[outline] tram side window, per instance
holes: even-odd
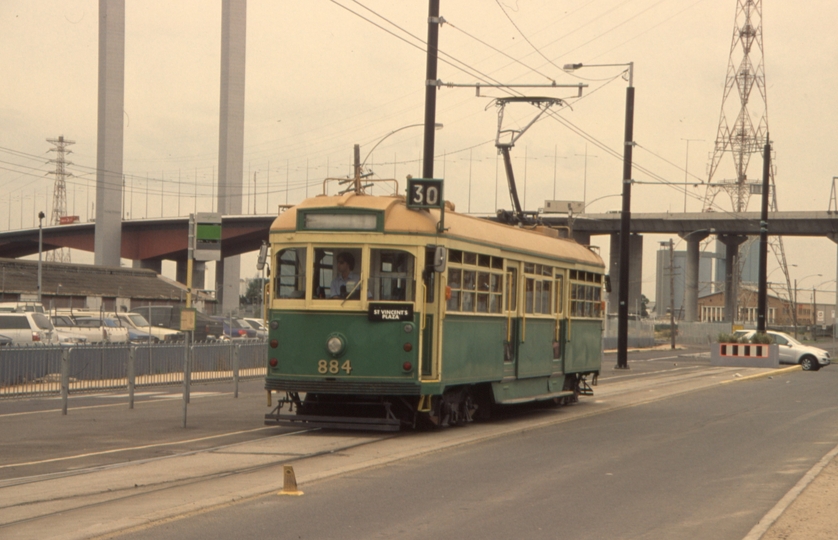
[[[274,289],[277,298],[283,299],[304,298],[306,287],[306,248],[302,247],[290,248],[281,250],[277,255],[277,261],[275,265],[275,285]]]
[[[502,313],[503,273],[503,262],[502,258],[450,249],[449,256],[449,266],[447,286],[447,302],[446,307],[448,311],[470,313]]]
[[[524,268],[525,278],[526,306],[525,304],[526,313],[535,314],[550,314],[553,285],[553,269],[551,266],[531,263],[526,263]]]
[[[326,248],[315,248],[314,255],[313,295],[316,298],[331,299],[356,299],[360,298],[361,282],[359,273],[361,266],[361,250],[336,247],[328,247]]]
[[[577,283],[571,283],[571,316],[575,317],[596,318],[602,318],[601,285],[592,285]]]
[[[415,292],[414,269],[415,259],[413,255],[407,252],[398,250],[372,249],[370,253],[371,258],[370,275],[368,282],[369,297],[374,300],[395,301],[415,301]]]

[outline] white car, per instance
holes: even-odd
[[[110,341],[108,337],[107,330],[100,324],[92,319],[82,322],[68,315],[53,315],[51,320],[56,332],[65,335],[72,335],[84,337],[87,343],[97,343]]]
[[[779,345],[779,362],[782,364],[800,364],[803,370],[807,371],[811,370],[815,371],[830,364],[831,362],[829,353],[826,351],[817,347],[802,344],[794,338],[786,333],[774,331],[765,331],[772,339],[772,343]],[[733,333],[742,340],[745,339],[750,340],[756,332],[755,330],[740,330]]]
[[[251,327],[257,332],[257,337],[261,339],[267,339],[268,331],[262,320],[263,319],[251,318],[243,318],[242,320]]]
[[[45,314],[36,312],[29,312],[17,313],[5,312],[0,314],[0,334],[10,338],[13,345],[68,345],[86,343],[85,337],[75,333],[61,331],[56,329]]]

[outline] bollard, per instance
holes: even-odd
[[[298,490],[294,471],[292,466],[288,465],[283,465],[283,487],[282,491],[278,492],[278,495],[282,495],[299,496],[303,495],[303,492]]]

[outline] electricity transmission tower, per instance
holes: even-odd
[[[67,216],[66,177],[73,174],[66,172],[66,166],[73,164],[65,160],[65,155],[73,152],[66,148],[75,143],[75,141],[65,140],[63,136],[60,136],[56,139],[46,139],[54,147],[49,150],[56,153],[56,158],[48,161],[55,164],[55,170],[50,173],[55,175],[52,214],[49,222],[53,225],[59,225],[62,223],[61,218]],[[71,259],[70,250],[66,248],[59,248],[46,252],[46,261],[61,262],[70,262]]]
[[[708,169],[708,178],[704,202],[704,211],[712,210],[716,196],[723,190],[729,195],[733,212],[746,212],[751,194],[761,195],[761,180],[759,172],[754,179],[748,179],[748,167],[753,154],[759,158],[769,140],[768,112],[764,60],[762,22],[762,0],[736,0],[737,6],[718,128],[711,160]],[[786,278],[787,290],[791,290],[787,264],[781,237],[774,237],[770,245]],[[719,166],[725,154],[731,154],[734,167],[733,178],[717,179]],[[769,169],[770,211],[778,211],[774,176],[775,168],[773,162]],[[738,283],[743,261],[737,256],[738,265],[734,270],[734,289],[738,291]],[[728,320],[735,320],[735,312]]]

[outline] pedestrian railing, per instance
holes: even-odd
[[[183,384],[185,375],[192,382],[222,381],[264,377],[266,373],[266,342],[253,340],[238,342],[197,342],[190,346],[183,344],[97,344],[74,346],[0,346],[0,399],[8,398],[68,394],[149,386]]]

